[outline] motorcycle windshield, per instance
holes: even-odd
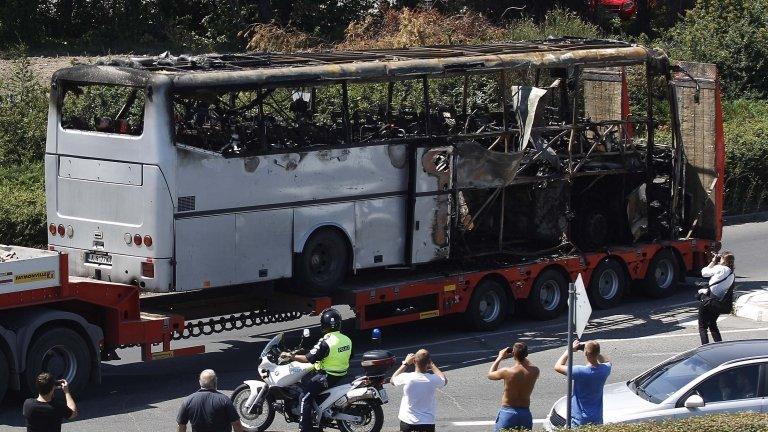
[[[263,350],[260,356],[262,358],[266,356],[273,348],[279,346],[279,345],[282,341],[283,333],[279,333],[279,334],[273,337]]]

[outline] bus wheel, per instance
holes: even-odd
[[[10,374],[9,372],[10,368],[9,362],[7,360],[4,353],[0,349],[0,402],[2,402],[8,387]]]
[[[38,375],[43,372],[50,372],[55,379],[66,379],[73,393],[78,394],[84,390],[89,382],[91,367],[91,356],[85,341],[74,331],[68,328],[58,327],[47,330],[34,340],[27,353],[26,369],[24,373],[26,387],[22,389],[30,396],[36,393],[35,383]]]
[[[617,306],[620,302],[627,285],[627,275],[620,263],[610,259],[600,262],[593,272],[588,289],[588,294],[591,301],[594,306],[599,309],[607,309]]]
[[[323,229],[313,234],[307,241],[302,252],[298,255],[294,267],[297,287],[300,291],[318,295],[328,295],[343,282],[349,267],[349,253],[346,240],[339,232],[329,229]]]
[[[676,258],[672,251],[664,249],[657,252],[649,264],[643,283],[644,293],[649,296],[655,298],[661,298],[673,294],[677,285],[679,269]]]
[[[566,306],[568,281],[564,275],[554,268],[550,268],[541,273],[536,279],[526,302],[526,308],[529,314],[535,319],[544,320],[553,319],[562,313]]]
[[[464,315],[467,325],[473,330],[481,331],[494,329],[503,323],[507,316],[509,308],[508,303],[508,297],[503,286],[499,282],[492,279],[484,279],[476,286],[470,302]]]

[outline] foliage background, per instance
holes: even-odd
[[[345,49],[395,47],[424,44],[453,44],[505,40],[539,39],[554,35],[621,38],[635,41],[668,51],[672,58],[717,63],[725,96],[725,126],[727,150],[726,208],[728,213],[751,212],[768,208],[768,91],[768,0],[638,0],[638,12],[633,20],[622,20],[604,10],[586,8],[584,0],[373,0],[6,0],[0,3],[0,55],[18,59],[0,75],[0,242],[39,246],[45,243],[44,191],[42,173],[48,100],[46,86],[19,50],[33,54],[106,55],[116,52],[158,53],[169,49],[177,52],[320,49],[337,47]]]

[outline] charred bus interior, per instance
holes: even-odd
[[[710,203],[711,186],[701,174],[703,166],[693,166],[685,152],[685,119],[678,114],[685,104],[697,104],[715,78],[706,71],[691,72],[680,66],[671,66],[664,55],[647,51],[645,58],[558,62],[542,67],[540,53],[567,44],[567,49],[628,48],[632,45],[614,41],[560,39],[529,45],[502,44],[486,47],[439,47],[360,53],[304,53],[282,56],[264,54],[131,60],[131,67],[182,74],[186,72],[254,69],[290,66],[449,57],[453,49],[472,56],[502,50],[524,55],[527,48],[535,61],[522,60],[513,67],[495,67],[467,62],[435,72],[413,72],[383,76],[367,74],[329,79],[308,72],[273,82],[223,79],[214,84],[196,87],[188,82],[171,91],[174,141],[179,145],[229,158],[386,144],[397,150],[391,155],[410,173],[407,194],[411,204],[405,218],[413,223],[416,169],[433,177],[441,186],[445,211],[434,214],[433,239],[450,247],[450,259],[502,254],[521,257],[600,250],[611,246],[692,236],[714,238],[711,221],[702,220],[702,212]],[[99,120],[103,123],[119,124],[120,117]],[[135,96],[128,94],[126,104],[133,107]],[[698,172],[686,179],[686,170]]]

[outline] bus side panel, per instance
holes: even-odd
[[[377,266],[395,265],[402,264],[404,260],[405,208],[405,199],[401,197],[393,197],[371,200],[359,201],[355,203],[355,269]]]
[[[695,223],[692,237],[713,240],[720,240],[720,215],[724,177],[722,168],[718,169],[718,160],[724,154],[724,146],[718,130],[723,131],[717,124],[722,118],[719,114],[719,90],[716,83],[717,75],[715,65],[701,63],[681,62],[680,66],[689,74],[677,73],[672,82],[673,96],[676,104],[685,160],[686,226]],[[695,83],[688,75],[696,79]]]
[[[285,277],[290,277],[292,273],[292,265],[291,242],[293,227],[293,209],[278,209],[276,210],[241,213],[235,215],[235,247],[233,259],[235,263],[235,273],[232,279],[235,284],[248,283]]]
[[[176,290],[181,291],[231,285],[235,277],[235,236],[236,214],[231,214],[213,216],[181,219],[176,221],[176,254],[177,258],[176,275]]]

